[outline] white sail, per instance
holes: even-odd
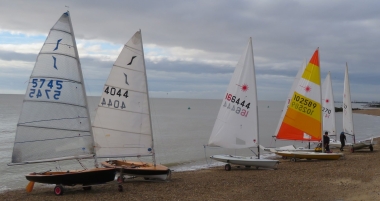
[[[329,132],[329,135],[334,136],[336,136],[333,138],[337,139],[336,133],[335,120],[335,110],[333,94],[330,72],[329,72],[326,77],[324,83],[323,81],[322,90],[322,108],[323,128],[324,133],[325,131]]]
[[[280,128],[284,118],[289,104],[293,96],[294,91],[299,83],[299,81],[303,73],[307,63],[306,64],[306,60],[305,59],[298,71],[295,78],[294,79],[291,89],[288,94],[287,99],[287,100],[284,105],[280,119],[275,133],[277,134]]]
[[[95,149],[98,157],[106,157],[108,158],[134,156],[145,156],[154,154],[153,147],[153,143],[151,119],[149,105],[149,100],[146,75],[141,32],[137,31],[134,35],[125,45],[113,66],[103,89],[103,92],[98,107],[93,125],[93,129],[95,142]]]
[[[69,12],[65,12],[51,29],[49,34],[37,58],[26,92],[17,128],[14,145],[11,164],[18,164],[60,160],[74,158],[92,157],[94,153],[93,148],[93,140],[89,115],[87,107],[87,103],[80,63],[70,17]]]
[[[346,63],[345,74],[344,85],[343,104],[343,129],[345,133],[349,134],[354,135],[353,119],[352,112],[352,108],[350,91],[349,78],[348,71],[348,67]]]
[[[244,53],[241,57],[236,67],[232,78],[229,84],[216,121],[210,137],[208,145],[234,149],[243,148],[254,147],[258,145],[258,124],[257,101],[256,82],[252,43],[251,38]]]

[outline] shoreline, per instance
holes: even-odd
[[[6,190],[0,193],[0,200],[109,200],[113,199],[142,200],[380,200],[380,175],[379,160],[375,160],[380,157],[380,138],[374,139],[378,144],[374,145],[374,151],[370,152],[367,148],[350,153],[347,145],[344,151],[345,155],[344,159],[328,161],[324,160],[318,160],[293,162],[277,158],[280,162],[277,170],[259,169],[234,168],[230,171],[225,171],[223,166],[214,167],[191,171],[173,172],[170,181],[146,181],[142,179],[129,179],[123,184],[124,192],[117,192],[117,181],[110,182],[102,185],[96,185],[89,191],[83,191],[81,186],[66,187],[63,196],[55,196],[53,192],[54,185],[47,185],[35,184],[34,190],[30,193],[25,192],[25,187],[29,182],[25,179],[25,186],[20,185],[20,189]],[[380,116],[380,110],[366,109],[354,111],[356,113]],[[331,149],[335,152],[339,152],[339,149]]]

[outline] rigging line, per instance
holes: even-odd
[[[56,119],[42,120],[36,121],[26,122],[20,123],[17,125],[22,125],[30,123],[43,122],[53,121],[60,120],[74,119],[87,118],[89,117],[75,117],[73,118],[62,118]]]
[[[56,77],[52,77],[42,76],[44,77],[40,76],[30,76],[30,78],[42,78],[57,79],[62,79],[64,83],[65,82],[68,82],[81,84],[82,83],[78,81],[65,78]],[[31,83],[30,81],[29,83]]]
[[[35,142],[50,141],[54,140],[67,139],[73,138],[84,137],[91,137],[91,135],[82,135],[80,136],[73,136],[69,137],[55,138],[49,139],[39,140],[27,141],[19,142],[15,142],[15,144],[18,143],[16,144],[21,143],[19,144],[24,143]]]
[[[52,30],[66,33],[72,36],[72,33],[68,32],[64,30],[52,28],[52,29],[49,30],[52,31]],[[50,33],[49,34],[50,36]]]
[[[43,103],[49,103],[56,104],[67,105],[79,107],[83,108],[87,108],[85,106],[74,104],[69,103],[57,102],[48,101],[32,100],[24,100],[24,102],[28,102]]]
[[[139,70],[130,68],[117,65],[113,64],[115,65],[112,66],[121,68],[126,69],[132,71],[139,72],[140,73],[144,73],[144,71]]]
[[[121,89],[134,92],[143,94],[147,94],[147,93],[143,91],[139,91],[131,89],[126,88],[113,85],[106,84],[103,86],[107,86],[108,87]]]
[[[98,109],[100,107],[109,109],[121,111],[126,112],[138,114],[141,114],[141,116],[144,115],[149,115],[149,113],[144,113],[137,111],[138,112],[127,110],[115,108],[112,108],[108,106],[106,107],[102,105],[103,106],[99,106],[98,104]]]
[[[48,54],[56,55],[65,56],[76,60],[78,59],[74,56],[73,56],[66,54],[54,52],[40,52],[39,55],[50,55]]]
[[[94,128],[98,128],[102,130],[109,130],[123,132],[128,132],[130,134],[142,135],[146,135],[150,136],[150,134],[148,133],[140,133],[129,131],[122,130],[109,128],[102,127],[96,126],[91,126]]]
[[[69,131],[78,132],[82,132],[87,133],[90,131],[88,130],[80,130],[68,129],[60,128],[44,127],[40,126],[24,125],[17,125],[20,126],[24,127],[37,128],[45,129],[56,130]]]
[[[141,56],[142,54],[141,53],[142,51],[138,49],[131,46],[125,45],[123,46],[127,48],[130,50],[135,50],[137,54],[137,52],[139,52]]]

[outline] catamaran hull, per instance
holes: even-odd
[[[251,166],[259,167],[270,168],[276,169],[279,162],[278,160],[263,159],[259,159],[250,157],[237,156],[227,155],[212,155],[214,156],[210,156],[210,158],[218,161],[223,162],[230,164],[238,165]]]
[[[284,157],[292,159],[311,159],[328,160],[337,160],[345,155],[342,153],[327,153],[309,152],[298,152],[284,151],[282,152],[276,152],[276,154],[281,156]]]
[[[365,148],[369,148],[371,152],[372,150],[373,152],[373,144],[370,142],[363,141],[365,142],[354,143],[351,147],[351,152],[355,152],[353,151],[358,150]]]
[[[50,184],[63,185],[72,186],[80,184],[86,185],[100,184],[115,180],[116,168],[94,168],[94,169],[79,171],[55,172],[33,173],[26,175],[26,179],[33,182]]]
[[[119,174],[122,170],[124,174],[136,177],[143,177],[146,179],[167,180],[171,173],[170,169],[165,166],[161,165],[157,165],[157,163],[155,167],[152,163],[147,163],[132,161],[113,160],[111,161],[107,161],[100,163],[105,167],[111,167],[116,168],[116,169]]]

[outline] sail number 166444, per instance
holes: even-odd
[[[250,103],[246,103],[246,101],[236,97],[231,94],[227,93],[225,99],[226,100],[223,105],[223,107],[225,107],[230,110],[236,112],[234,113],[239,114],[244,117],[247,117],[249,112],[248,110],[250,107]]]

